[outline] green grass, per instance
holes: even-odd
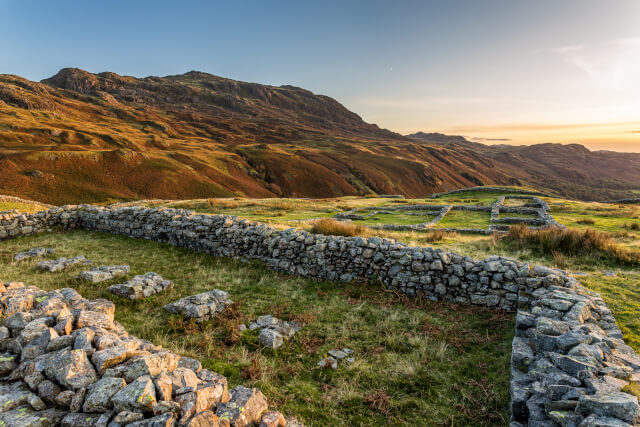
[[[538,216],[534,214],[513,213],[507,212],[500,212],[499,218],[521,218],[534,219],[538,218]]]
[[[17,210],[21,212],[30,213],[34,213],[47,208],[36,204],[32,204],[15,202],[0,202],[0,211]]]
[[[3,281],[19,280],[48,290],[69,286],[77,289],[87,298],[103,297],[116,302],[116,318],[131,333],[182,354],[200,358],[204,366],[228,376],[231,387],[240,384],[259,387],[268,397],[272,406],[289,415],[294,415],[310,426],[341,425],[506,425],[508,421],[508,393],[509,363],[513,324],[512,316],[503,313],[405,298],[384,290],[380,284],[366,283],[348,285],[313,281],[269,271],[260,264],[217,258],[160,243],[86,231],[72,231],[65,233],[54,233],[0,242],[0,269]],[[35,261],[13,264],[13,254],[36,246],[55,247],[57,256],[86,255],[99,265],[129,263],[136,274],[154,271],[175,282],[174,290],[135,302],[116,297],[105,290],[112,282],[94,285],[76,281],[79,268],[64,273],[44,273],[35,268]],[[212,321],[198,327],[168,315],[161,307],[168,302],[213,288],[227,290],[238,306]],[[238,324],[247,323],[262,314],[272,314],[285,319],[300,319],[309,323],[278,351],[260,349],[255,333],[236,334]],[[316,364],[329,349],[344,347],[355,350],[355,362],[332,372],[318,368]]]
[[[490,212],[455,210],[450,210],[446,216],[434,227],[439,228],[476,228],[487,229],[490,224]]]
[[[640,352],[640,318],[637,316],[640,310],[640,274],[636,271],[622,271],[618,270],[615,277],[610,277],[606,276],[600,272],[595,272],[585,277],[577,277],[587,287],[601,294],[608,306],[615,315],[618,326],[622,332],[626,343],[634,348],[638,352]]]
[[[422,223],[429,222],[434,219],[436,215],[410,215],[401,211],[390,211],[393,213],[379,213],[371,217],[369,217],[363,220],[353,220],[354,223],[368,225],[381,225],[385,224],[406,225],[420,224]],[[371,211],[363,211],[355,213],[359,214],[366,214]]]

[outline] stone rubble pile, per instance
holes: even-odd
[[[285,420],[281,414],[268,410],[267,400],[259,390],[239,386],[229,391],[225,377],[201,367],[199,360],[180,356],[130,335],[114,319],[114,304],[106,300],[85,300],[73,289],[67,288],[49,292],[15,282],[4,285],[0,281],[0,318],[3,324],[0,328],[0,425],[9,427],[38,426],[112,426],[128,425],[132,427],[211,426],[285,426]]]
[[[83,255],[79,255],[70,259],[64,257],[54,260],[41,261],[37,265],[37,267],[43,270],[50,272],[56,272],[65,270],[73,267],[79,265],[89,265],[93,263],[93,261],[88,259]]]
[[[233,301],[229,299],[229,293],[216,289],[210,291],[194,295],[188,296],[179,300],[164,306],[165,310],[173,314],[179,314],[188,319],[195,319],[196,322],[201,322],[212,318],[223,311],[229,306],[233,304]]]
[[[259,317],[249,325],[249,330],[260,330],[258,337],[260,344],[265,347],[274,349],[282,346],[285,341],[291,338],[301,329],[302,325],[296,321],[287,322],[270,315],[264,315]]]
[[[173,288],[173,282],[166,280],[161,276],[153,272],[149,272],[143,275],[137,275],[124,283],[112,285],[108,289],[111,293],[133,300],[141,299]]]
[[[52,248],[48,248],[36,247],[24,252],[20,252],[14,255],[14,261],[19,262],[28,259],[47,255],[52,254],[56,251]]]
[[[79,276],[80,279],[94,283],[98,283],[110,280],[116,277],[126,275],[130,273],[130,265],[114,265],[112,266],[101,266],[95,267],[90,270],[81,272]]]

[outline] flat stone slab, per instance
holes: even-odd
[[[173,288],[173,282],[166,280],[161,276],[153,272],[149,272],[144,275],[138,275],[124,283],[113,285],[108,288],[109,291],[117,295],[122,296],[131,300],[135,300],[145,298],[157,293]]]
[[[88,259],[82,255],[68,259],[63,257],[56,260],[46,261],[42,261],[37,264],[37,268],[51,272],[55,272],[62,271],[77,265],[89,265],[93,263],[93,261]]]
[[[52,248],[48,248],[36,247],[24,252],[20,252],[14,255],[14,261],[18,262],[27,259],[44,256],[47,255],[52,254],[56,251]]]
[[[203,321],[214,317],[234,302],[229,299],[229,294],[221,290],[215,289],[214,290],[186,297],[172,303],[165,305],[164,309],[173,314],[181,314],[188,319],[196,319],[196,321]]]
[[[84,271],[80,273],[79,277],[83,280],[85,280],[93,283],[97,283],[113,279],[113,278],[125,275],[130,273],[130,265],[113,265],[111,266],[103,266],[95,267],[88,271]]]

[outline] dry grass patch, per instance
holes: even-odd
[[[344,222],[329,218],[323,218],[314,222],[311,231],[313,233],[327,235],[344,236],[348,237],[357,236],[364,236],[370,233],[369,232],[368,228],[361,224],[356,224]]]
[[[523,225],[517,225],[511,227],[503,239],[519,249],[530,249],[546,255],[559,259],[561,255],[571,257],[592,258],[598,260],[611,260],[622,265],[640,265],[640,254],[621,247],[615,242],[610,234],[589,228],[585,229],[563,229],[555,227],[541,230],[533,230]]]

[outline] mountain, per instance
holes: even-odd
[[[609,151],[592,151],[580,144],[560,144],[548,143],[519,146],[502,144],[488,145],[470,141],[461,136],[452,136],[435,133],[417,133],[406,136],[415,140],[465,150],[471,149],[481,155],[491,159],[503,173],[507,174],[516,180],[534,187],[547,190],[559,195],[587,200],[606,200],[606,194],[616,195],[629,194],[640,187],[640,153],[624,153]]]
[[[136,78],[107,72],[95,74],[70,67],[39,83],[11,75],[0,75],[0,193],[21,196],[56,204],[146,198],[187,198],[225,196],[271,197],[280,196],[326,197],[330,196],[399,193],[416,198],[435,192],[483,184],[539,184],[547,189],[565,188],[574,196],[589,186],[596,171],[602,171],[602,198],[629,197],[629,189],[640,187],[639,169],[612,166],[627,154],[594,152],[584,156],[587,172],[571,174],[556,170],[564,165],[541,152],[526,152],[524,148],[503,149],[470,142],[463,138],[436,134],[421,134],[424,138],[407,137],[368,123],[333,99],[291,86],[272,86],[236,81],[194,71],[175,76]],[[528,161],[538,162],[534,165],[522,166]]]

